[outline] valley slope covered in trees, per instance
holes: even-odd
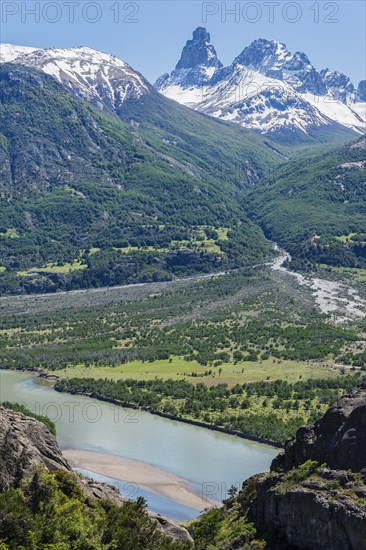
[[[2,293],[37,292],[169,279],[191,273],[212,271],[264,261],[271,253],[271,248],[261,229],[247,218],[238,199],[244,188],[253,184],[272,166],[279,164],[281,158],[264,139],[238,127],[215,121],[177,105],[154,92],[140,106],[140,115],[136,111],[135,102],[124,110],[125,123],[114,114],[100,112],[82,100],[74,98],[51,77],[21,66],[8,64],[0,66],[1,108],[0,115],[2,170],[1,174],[0,285]]]

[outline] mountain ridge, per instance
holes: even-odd
[[[105,53],[86,46],[81,46],[70,48],[58,48],[36,49],[29,51],[17,51],[17,46],[11,52],[9,44],[0,58],[2,63],[7,62],[13,62],[33,68],[37,68],[54,77],[75,95],[92,103],[101,108],[106,107],[113,110],[117,109],[128,99],[137,100],[145,94],[152,91],[152,87],[142,75],[131,68],[128,64],[112,54]]]
[[[260,224],[268,238],[276,241],[294,257],[291,263],[294,269],[310,269],[309,263],[365,268],[366,262],[366,230],[365,217],[366,191],[365,187],[366,163],[365,157],[366,139],[361,138],[356,141],[333,149],[325,153],[289,162],[275,171],[271,178],[259,182],[255,189],[248,190],[245,198],[246,210],[253,221]]]
[[[210,35],[205,28],[199,27],[194,31],[192,40],[188,40],[174,71],[159,78],[155,84],[155,88],[167,97],[210,116],[239,124],[269,137],[278,142],[291,145],[352,139],[353,136],[365,131],[366,109],[364,81],[360,82],[358,91],[344,74],[325,70],[317,72],[303,52],[290,53],[284,44],[274,40],[260,39],[254,41],[241,52],[228,67],[223,67],[210,40]],[[115,56],[84,46],[69,48],[53,48],[39,49],[3,44],[1,48],[0,62],[11,62],[39,69],[53,76],[77,97],[93,103],[97,108],[114,112],[122,111],[127,101],[138,101],[154,92],[154,88],[140,73]]]

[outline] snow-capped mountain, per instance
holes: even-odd
[[[306,54],[298,51],[293,54],[280,42],[261,39],[255,40],[236,57],[230,66],[223,67],[217,56],[206,29],[198,28],[193,34],[193,40],[188,41],[183,51],[181,59],[172,73],[164,75],[157,80],[155,87],[166,96],[190,107],[216,117],[235,122],[263,133],[274,134],[289,130],[299,130],[305,134],[322,127],[345,127],[360,133],[365,132],[365,85],[357,91],[347,76],[338,72],[332,72],[327,69],[319,72],[314,68]]]
[[[84,46],[66,49],[59,49],[55,48],[45,49],[24,48],[7,44],[0,45],[1,53],[1,62],[14,62],[42,70],[58,80],[76,96],[98,105],[101,108],[108,108],[116,110],[128,99],[137,99],[154,89],[144,78],[141,74],[135,71],[125,62],[110,54],[100,52]]]
[[[255,40],[236,57],[231,65],[223,67],[211,42],[209,33],[203,27],[198,27],[183,49],[181,57],[174,71],[159,78],[155,85],[156,89],[169,98],[212,116],[232,121],[265,134],[280,135],[289,131],[312,134],[316,129],[328,128],[332,130],[348,128],[360,133],[365,131],[366,109],[366,83],[362,80],[357,89],[346,75],[326,69],[318,72],[303,52],[292,53],[280,42],[261,39]],[[0,47],[0,62],[14,62],[42,70],[57,79],[76,96],[93,103],[102,109],[118,111],[125,101],[139,99],[155,90],[143,76],[117,57],[84,46],[66,49],[39,49],[2,43]]]

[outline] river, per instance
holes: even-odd
[[[130,459],[153,466],[187,481],[191,489],[199,495],[204,494],[211,499],[219,501],[225,498],[227,489],[232,485],[241,486],[242,481],[254,474],[268,470],[272,459],[278,453],[278,449],[203,428],[170,420],[141,411],[130,410],[83,396],[75,396],[57,392],[49,386],[40,384],[39,379],[29,373],[10,371],[0,371],[0,401],[11,401],[25,404],[31,411],[48,416],[56,423],[58,442],[62,450],[73,450],[92,451]],[[95,479],[113,482],[119,486],[122,493],[128,493],[134,497],[141,495],[145,497],[151,510],[181,520],[189,519],[198,515],[198,510],[139,487],[125,486],[125,492],[123,483],[84,471]]]

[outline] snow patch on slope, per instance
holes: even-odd
[[[315,96],[312,94],[307,93],[303,95],[304,99],[312,105],[323,115],[330,119],[335,120],[339,123],[360,133],[365,132],[365,124],[366,116],[364,119],[353,109],[354,105],[347,105],[336,99],[329,93],[324,96]]]
[[[24,46],[20,46],[9,44],[0,44],[0,63],[12,62],[22,55],[28,54],[33,52],[37,50],[37,48],[28,47]]]

